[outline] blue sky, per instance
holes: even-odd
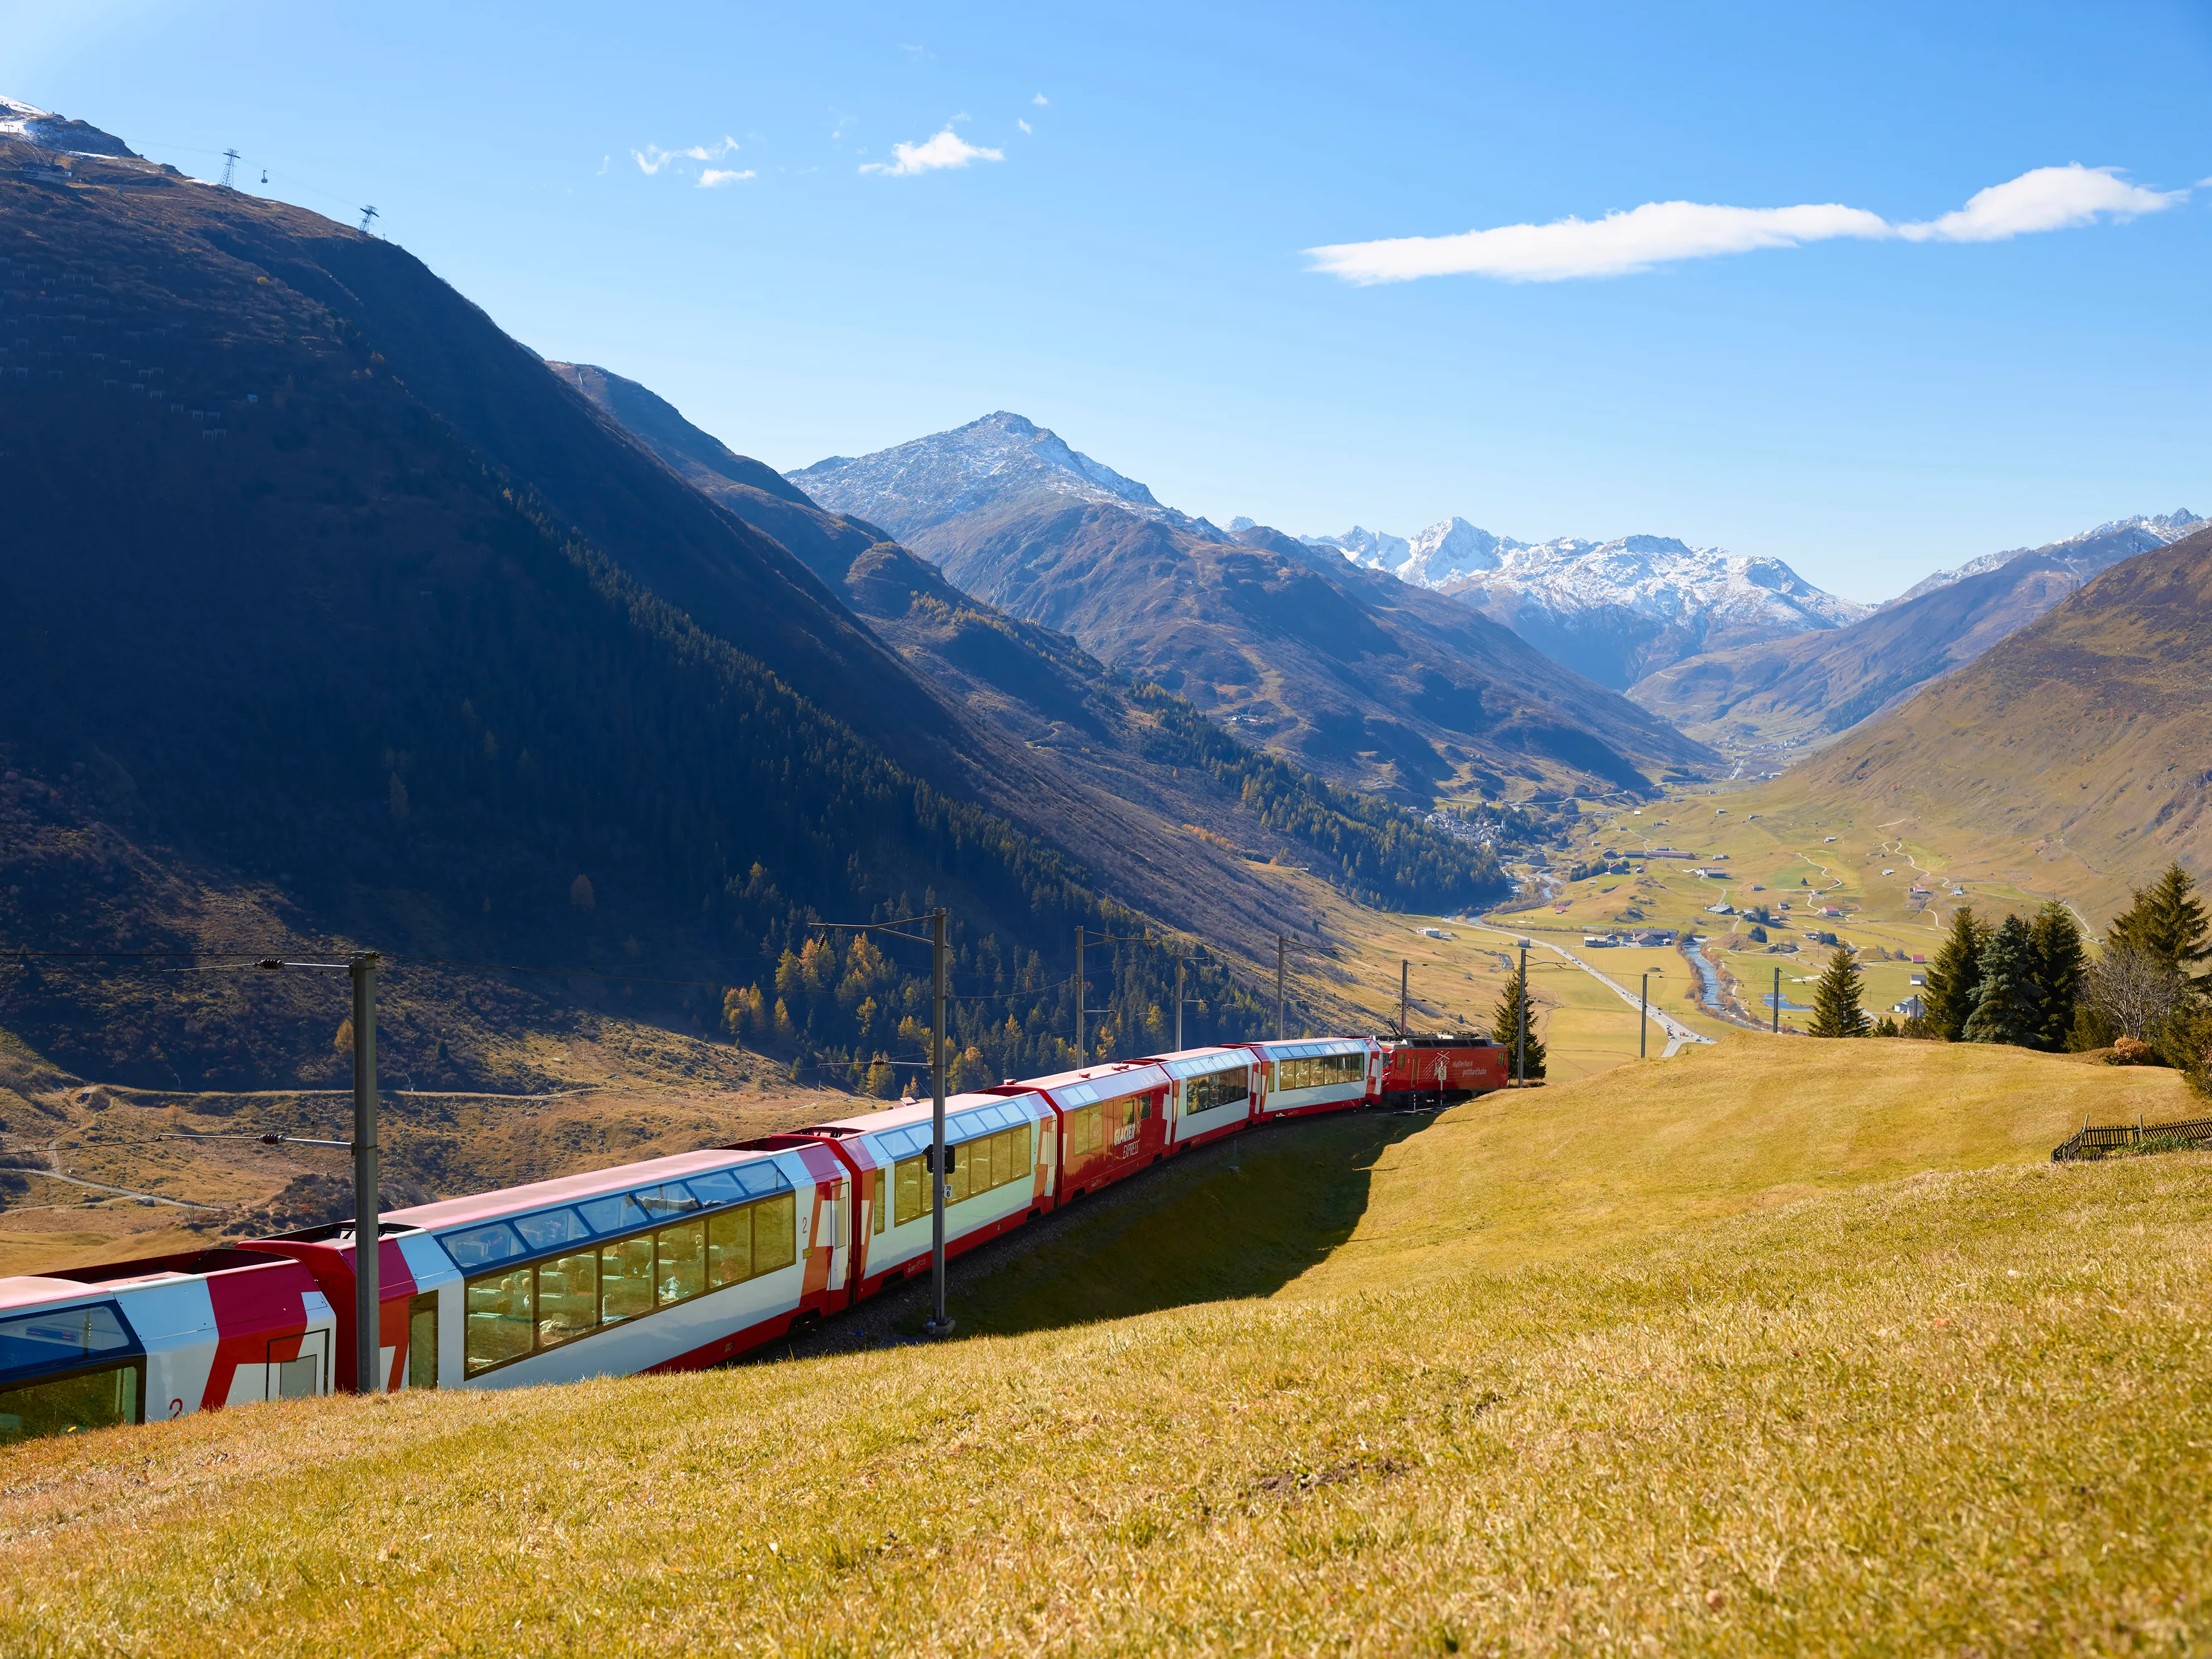
[[[249,185],[341,216],[374,202],[384,228],[540,352],[595,362],[650,384],[737,449],[788,469],[1015,409],[1191,512],[1316,534],[1362,524],[1403,534],[1454,513],[1520,538],[1650,532],[1783,559],[1849,596],[1885,597],[1936,566],[2138,512],[2212,511],[2212,7],[2197,3],[1968,7],[936,8],[538,5],[21,4],[0,3],[0,91],[107,127],[147,153],[204,175],[235,144]],[[1401,281],[1405,253],[1356,255],[1340,275],[1307,251],[1622,215],[1668,202],[1825,215],[1682,215],[1415,247],[1441,274]],[[1942,217],[2033,173],[1972,226]]]

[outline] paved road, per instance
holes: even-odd
[[[1644,1006],[1637,995],[1564,948],[1531,936],[1532,948],[1549,950],[1606,986],[1632,1008],[1640,1008]],[[1665,1031],[1668,1040],[1662,1057],[1673,1057],[1684,1045],[1694,1044],[1711,1044],[1715,1039],[1700,1034],[1655,1007],[1649,1010],[1650,1017]],[[1459,918],[1459,924],[1516,940],[1523,935],[1512,930]]]

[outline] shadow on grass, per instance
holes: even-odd
[[[1320,1262],[1349,1238],[1367,1206],[1373,1166],[1383,1151],[1434,1121],[1426,1114],[1362,1115],[1286,1122],[1249,1131],[1164,1164],[1000,1242],[982,1271],[961,1275],[946,1307],[960,1335],[1013,1335],[1205,1302],[1266,1296]]]

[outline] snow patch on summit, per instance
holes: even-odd
[[[1456,597],[1600,681],[1617,687],[1722,639],[1733,644],[1841,627],[1869,614],[1868,608],[1820,590],[1778,559],[1735,555],[1717,548],[1697,548],[1673,537],[1635,534],[1601,542],[1568,536],[1534,544],[1494,534],[1455,516],[1405,538],[1356,526],[1340,536],[1303,538],[1310,548],[1333,549],[1356,565],[1389,572],[1405,582]]]
[[[45,149],[65,154],[136,160],[141,159],[118,138],[82,121],[73,120],[13,98],[0,94],[0,138],[17,138]]]
[[[831,457],[786,476],[825,508],[863,518],[900,537],[1013,498],[1047,493],[1115,506],[1218,540],[1229,539],[1217,526],[1165,507],[1146,486],[1073,449],[1054,433],[1011,412],[1000,410],[961,427],[920,439],[860,457]]]
[[[2000,567],[2019,558],[2038,554],[2060,560],[2083,578],[2131,555],[2169,544],[2203,526],[2207,520],[2183,508],[2173,512],[2160,516],[2140,515],[2109,522],[2058,542],[2035,548],[2014,548],[1978,557],[1954,568],[1938,571],[1879,608],[1885,609]]]

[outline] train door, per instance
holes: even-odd
[[[264,1399],[270,1401],[317,1396],[327,1391],[329,1366],[329,1331],[318,1329],[299,1338],[273,1338],[268,1344]]]
[[[434,1389],[438,1386],[439,1295],[435,1291],[415,1295],[410,1305],[406,1387]]]

